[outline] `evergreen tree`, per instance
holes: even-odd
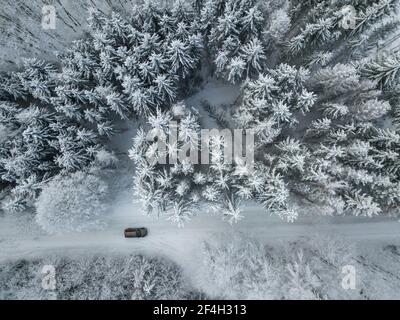
[[[299,203],[318,206],[327,214],[349,213],[369,216],[395,212],[399,207],[399,129],[400,109],[399,52],[377,53],[377,49],[395,39],[399,29],[399,0],[286,1],[232,0],[176,1],[170,5],[148,0],[134,6],[131,14],[117,13],[106,14],[92,9],[88,18],[89,30],[85,38],[75,41],[69,49],[59,55],[58,67],[33,59],[26,59],[22,69],[0,76],[0,185],[11,189],[11,195],[3,207],[11,210],[24,208],[38,195],[44,183],[58,173],[79,171],[96,159],[111,135],[118,132],[118,119],[147,119],[149,126],[138,133],[131,154],[138,167],[135,183],[136,193],[146,209],[172,212],[170,219],[181,224],[206,205],[235,221],[241,217],[239,201],[252,199],[260,203],[269,211],[291,222],[299,215]],[[241,87],[239,97],[228,109],[230,129],[242,128],[254,131],[256,136],[256,162],[254,172],[249,175],[244,164],[237,161],[231,164],[224,163],[224,136],[211,137],[214,147],[211,151],[212,164],[203,167],[186,161],[170,166],[152,161],[167,156],[170,160],[177,152],[185,153],[187,144],[198,146],[201,127],[200,113],[190,111],[179,101],[186,98],[192,87],[201,78],[218,77]],[[156,141],[147,141],[146,136],[150,129],[166,135],[171,134],[170,121],[177,122],[180,142],[166,144],[165,150],[158,150]]]

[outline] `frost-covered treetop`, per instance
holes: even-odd
[[[232,129],[246,129],[255,131],[256,168],[253,175],[245,178],[235,175],[237,168],[221,166],[198,167],[185,163],[171,167],[166,165],[153,166],[146,163],[145,156],[157,150],[147,141],[141,141],[147,130],[139,131],[131,156],[137,162],[136,191],[145,208],[173,212],[171,220],[183,222],[203,203],[219,204],[222,212],[232,220],[240,218],[238,203],[242,200],[255,200],[263,204],[267,211],[293,221],[305,204],[316,206],[325,214],[351,214],[372,216],[377,214],[396,213],[400,204],[399,179],[400,59],[397,51],[381,52],[380,47],[393,47],[399,32],[399,0],[349,0],[343,1],[301,0],[217,0],[175,1],[170,5],[161,5],[155,0],[149,0],[134,6],[133,11],[105,14],[95,9],[89,11],[88,34],[59,55],[59,63],[55,66],[29,58],[21,70],[2,75],[0,85],[0,184],[12,190],[3,207],[11,210],[24,209],[40,193],[41,187],[56,175],[85,169],[103,153],[110,137],[118,132],[120,120],[137,120],[164,131],[166,122],[173,119],[186,129],[185,137],[189,137],[189,129],[201,130],[200,112],[188,112],[181,102],[211,78],[217,78],[226,84],[240,86],[239,98],[224,112],[226,119],[220,119]],[[171,150],[180,149],[181,145],[172,145]]]

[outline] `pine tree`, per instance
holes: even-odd
[[[12,210],[21,209],[34,200],[44,183],[59,173],[79,171],[91,164],[110,137],[118,131],[119,119],[139,119],[141,123],[148,122],[147,128],[139,132],[130,155],[137,164],[135,190],[138,197],[148,211],[172,212],[169,219],[181,225],[205,206],[221,213],[232,222],[241,218],[240,201],[251,199],[263,205],[267,210],[291,222],[300,214],[298,203],[318,206],[326,214],[352,214],[370,216],[392,212],[399,208],[399,114],[399,52],[377,53],[378,48],[394,41],[399,27],[399,0],[302,1],[298,0],[276,1],[209,0],[188,2],[179,0],[170,5],[148,0],[133,7],[132,14],[116,13],[105,14],[91,9],[88,20],[89,28],[86,38],[74,42],[70,48],[59,55],[58,67],[35,59],[27,59],[21,69],[1,76],[0,89],[0,184],[11,189],[10,197],[4,206]],[[224,136],[210,138],[215,147],[211,151],[212,165],[201,166],[185,161],[170,166],[152,161],[167,156],[170,160],[177,152],[186,153],[184,141],[198,147],[201,124],[199,115],[177,102],[186,98],[192,88],[206,78],[221,78],[235,85],[241,85],[239,98],[227,109],[232,118],[226,125],[255,131],[256,169],[250,174],[244,164],[239,161],[229,164],[224,163]],[[172,133],[167,125],[172,120],[178,124],[180,142],[167,143],[164,150],[158,150],[156,141],[148,141],[145,136],[153,129],[166,135]]]
[[[379,82],[383,85],[388,87],[392,87],[399,83],[399,79],[400,73],[399,74],[400,66],[400,53],[394,53],[392,54],[383,54],[378,56],[374,59],[365,64],[361,69],[362,74],[368,78]]]
[[[89,151],[89,147],[97,147],[97,136],[91,132],[80,129],[78,125],[46,108],[33,105],[22,108],[18,105],[4,102],[0,105],[0,125],[6,127],[11,139],[4,140],[0,145],[0,177],[1,181],[13,186],[11,199],[7,206],[11,211],[15,209],[10,204],[17,200],[17,209],[23,208],[30,205],[40,191],[42,183],[59,172],[63,171],[78,170],[89,164],[93,158]],[[29,192],[24,192],[27,180],[32,186]]]

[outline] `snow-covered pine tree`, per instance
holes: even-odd
[[[395,125],[383,128],[381,124],[383,119],[390,113],[391,107],[388,101],[382,100],[384,96],[375,83],[361,77],[353,66],[337,64],[334,68],[327,67],[316,73],[310,85],[319,95],[320,113],[316,112],[301,142],[305,151],[301,152],[303,167],[301,171],[292,167],[291,171],[297,171],[295,177],[297,182],[293,184],[295,192],[304,196],[310,201],[323,206],[331,213],[350,213],[370,216],[385,212],[390,212],[399,205],[399,198],[396,194],[399,183],[399,176],[397,170],[399,150],[396,141],[399,128]]]
[[[171,8],[159,5],[153,1],[146,1],[142,4],[135,6],[132,18],[127,18],[115,12],[108,16],[94,9],[90,13],[89,22],[90,30],[86,39],[76,41],[71,49],[60,56],[62,67],[59,84],[56,89],[57,95],[52,101],[60,112],[64,112],[69,117],[84,119],[98,126],[98,133],[107,135],[111,131],[103,129],[111,126],[108,122],[114,113],[122,118],[152,113],[158,108],[168,108],[176,99],[179,93],[178,88],[190,71],[195,68],[201,55],[202,44],[193,10],[178,0]]]
[[[362,75],[374,81],[378,81],[379,85],[385,96],[390,102],[392,106],[394,119],[399,125],[400,123],[400,53],[395,51],[390,53],[387,52],[381,53],[364,63],[361,63],[359,68]]]
[[[0,180],[2,184],[11,187],[11,194],[3,204],[3,209],[11,211],[21,210],[31,205],[33,201],[40,191],[43,183],[53,176],[61,171],[74,171],[82,168],[88,164],[93,158],[95,150],[100,148],[95,133],[82,127],[78,122],[69,119],[63,114],[59,114],[51,104],[51,100],[55,95],[56,67],[34,59],[27,59],[20,71],[10,73],[4,76],[6,80],[1,94],[0,109],[0,126],[6,135],[0,141]]]
[[[286,79],[280,83],[270,75],[273,68],[264,68],[263,73],[253,80],[246,81],[234,113],[239,126],[254,129],[258,136],[257,143],[265,148],[256,148],[261,163],[280,174],[292,196],[299,196],[306,202],[316,203],[330,213],[341,213],[345,212],[370,216],[398,208],[399,198],[396,194],[400,177],[393,168],[397,166],[399,154],[397,143],[398,125],[390,125],[391,105],[396,105],[396,94],[397,76],[396,53],[370,60],[363,57],[374,54],[373,48],[367,45],[376,35],[373,31],[379,30],[389,19],[394,25],[399,1],[377,1],[373,3],[349,2],[360,14],[354,29],[341,28],[342,13],[338,10],[336,15],[332,13],[344,4],[319,1],[299,2],[291,1],[287,11],[293,27],[283,42],[273,44],[281,47],[285,53],[271,55],[271,59],[300,66],[307,75],[301,83],[300,91],[292,87],[286,87]],[[225,65],[230,65],[225,51],[221,51],[216,62],[218,72]],[[305,103],[305,111],[316,105],[306,117],[300,113],[296,113],[297,97]],[[381,36],[392,36],[389,31]],[[284,78],[285,72],[276,73]],[[356,39],[363,39],[362,43],[357,43]],[[383,143],[389,136],[390,142]],[[296,12],[302,12],[301,19]]]
[[[391,54],[385,53],[379,54],[378,56],[364,64],[361,68],[361,73],[368,78],[372,80],[380,82],[384,87],[390,88],[396,86],[400,81],[400,52],[395,52]]]
[[[307,90],[306,83],[309,77],[309,73],[306,69],[302,68],[297,69],[286,64],[282,64],[273,69],[268,69],[265,74],[261,74],[257,80],[245,82],[238,106],[233,114],[239,125],[248,129],[253,129],[259,138],[259,143],[264,144],[272,144],[285,128],[293,127],[313,106],[316,99],[315,95]]]
[[[235,169],[231,166],[224,166],[212,165],[203,169],[187,161],[180,162],[170,165],[163,165],[157,160],[167,155],[170,160],[176,158],[179,153],[184,152],[182,143],[186,142],[192,146],[192,152],[198,152],[201,147],[199,138],[200,128],[197,117],[180,103],[178,112],[159,112],[153,117],[149,117],[149,127],[146,131],[142,131],[136,136],[133,147],[130,151],[130,155],[137,165],[137,173],[135,179],[135,193],[145,209],[150,212],[154,210],[164,213],[169,213],[171,220],[181,225],[189,220],[191,216],[197,213],[200,208],[218,208],[232,219],[238,219],[238,208],[231,201],[231,189],[237,180],[232,174]],[[152,141],[146,138],[149,132],[156,130],[159,138],[162,133],[167,137],[173,129],[169,121],[177,121],[177,142],[167,141],[165,151],[158,149],[157,140]],[[226,182],[228,188],[224,187]],[[177,110],[178,106],[172,109]],[[206,202],[208,206],[203,206]]]
[[[23,70],[2,77],[0,92],[2,102],[0,130],[7,138],[2,140],[0,170],[3,180],[21,194],[35,189],[36,179],[39,183],[61,170],[76,170],[88,163],[97,149],[97,135],[107,137],[115,132],[115,118],[147,117],[151,127],[166,130],[164,124],[170,120],[178,121],[185,139],[195,139],[200,123],[194,114],[175,102],[185,98],[199,70],[200,62],[215,66],[200,70],[242,86],[242,92],[231,111],[238,127],[256,130],[257,160],[253,176],[235,175],[241,169],[219,163],[201,169],[184,162],[171,167],[149,163],[146,158],[156,151],[154,144],[144,139],[146,131],[139,133],[132,154],[138,166],[136,190],[147,208],[173,211],[172,220],[184,222],[202,202],[223,207],[223,211],[234,221],[240,216],[237,205],[241,199],[256,199],[270,211],[292,221],[298,214],[293,203],[293,197],[323,207],[329,213],[350,212],[357,215],[373,215],[399,208],[399,127],[392,115],[399,113],[398,53],[377,54],[377,49],[396,38],[399,28],[399,0],[349,0],[343,1],[257,0],[177,1],[171,6],[148,0],[134,7],[132,14],[114,13],[107,15],[95,10],[90,13],[89,22],[90,30],[86,38],[76,41],[70,49],[60,55],[60,70],[36,60],[29,60]],[[180,150],[181,145],[168,145],[168,151]],[[222,158],[218,148],[211,155],[217,159]],[[215,144],[222,145],[221,138],[216,138]]]
[[[398,208],[399,198],[397,194],[399,185],[398,162],[398,126],[392,124],[390,118],[395,100],[387,95],[387,79],[397,79],[396,54],[384,60],[369,59],[376,54],[374,42],[384,43],[398,31],[399,23],[397,16],[399,0],[363,1],[359,0],[339,1],[251,1],[221,0],[202,2],[200,23],[208,56],[215,66],[215,75],[234,83],[243,82],[241,95],[231,111],[239,127],[254,130],[257,136],[257,161],[254,176],[233,183],[236,187],[229,187],[231,203],[241,199],[255,199],[264,205],[267,210],[293,221],[298,215],[296,208],[297,201],[318,206],[326,215],[347,213],[370,216]],[[210,185],[202,193],[208,201],[220,201],[221,190],[215,185]],[[179,194],[189,194],[191,187],[184,174],[178,180]],[[143,194],[153,194],[165,199],[156,183],[147,182],[152,191]],[[196,174],[196,181],[207,181],[206,174]],[[233,184],[228,174],[223,180],[229,185]],[[354,26],[348,27],[348,18],[354,18]],[[161,172],[166,167],[162,166],[150,172]],[[351,7],[357,16],[349,17]],[[176,208],[184,208],[181,202]]]
[[[246,69],[254,66],[254,53],[266,60],[264,64],[257,65],[253,76],[257,77],[264,69],[282,63],[301,65],[323,65],[329,63],[345,62],[350,59],[359,59],[382,47],[396,37],[400,24],[398,18],[399,0],[383,0],[365,1],[361,0],[337,1],[321,1],[317,0],[303,1],[296,0],[280,1],[260,1],[220,0],[218,1],[204,1],[201,11],[201,24],[204,35],[208,42],[207,47],[216,66],[217,75],[235,81],[236,79],[229,77],[230,71],[229,65],[240,56],[247,64]]]
[[[399,22],[397,16],[399,4],[398,0],[377,0],[371,1],[351,0],[346,2],[340,1],[290,1],[290,15],[293,27],[285,44],[289,56],[293,57],[293,62],[304,61],[308,59],[317,52],[332,52],[331,61],[342,62],[347,59],[357,59],[368,54],[375,46],[378,40],[382,43],[398,31]]]
[[[203,210],[220,213],[231,222],[241,219],[240,203],[244,200],[252,199],[263,205],[270,211],[289,221],[295,220],[298,214],[295,207],[291,206],[288,187],[280,174],[260,164],[255,167],[253,172],[247,172],[246,165],[237,160],[230,163],[223,162],[226,156],[224,152],[225,142],[229,138],[222,132],[214,133],[210,132],[209,142],[210,158],[210,164],[197,165],[190,156],[206,147],[200,139],[200,124],[196,115],[183,105],[179,104],[173,108],[173,112],[160,112],[149,118],[149,127],[145,130],[141,130],[134,140],[134,145],[130,152],[130,157],[135,161],[137,168],[135,179],[135,194],[145,210],[149,212],[155,211],[164,214],[170,214],[169,219],[182,226],[192,216]],[[166,149],[162,148],[157,139],[147,139],[149,133],[156,132],[158,137],[169,137],[172,129],[170,125],[171,121],[176,121],[178,141],[174,143],[170,141],[166,142]],[[173,159],[184,152],[186,160],[177,160],[173,163]],[[187,148],[182,142],[186,142],[191,145],[189,156]],[[162,160],[167,155],[169,161],[167,166]],[[173,113],[177,108],[179,112]]]
[[[89,32],[86,38],[75,41],[70,49],[60,54],[61,70],[57,70],[54,66],[34,59],[27,59],[21,71],[4,75],[0,90],[1,97],[4,102],[1,106],[1,130],[14,139],[2,139],[0,169],[1,179],[14,187],[13,195],[5,205],[9,209],[20,209],[37,195],[42,182],[63,170],[72,171],[81,169],[91,161],[100,148],[98,136],[108,137],[115,132],[114,123],[115,116],[123,119],[144,114],[149,115],[158,108],[168,108],[177,98],[185,78],[196,66],[201,56],[202,40],[193,10],[181,1],[177,1],[172,8],[159,6],[155,1],[146,1],[135,8],[132,20],[116,13],[106,15],[97,10],[91,10],[89,16]]]
[[[0,125],[6,129],[8,138],[0,142],[0,180],[13,187],[11,197],[4,205],[5,209],[13,211],[32,205],[31,201],[37,196],[43,182],[62,170],[73,171],[80,169],[87,165],[93,158],[95,150],[99,148],[95,134],[78,126],[64,117],[58,115],[44,106],[31,105],[22,107],[14,103],[6,102],[0,102]]]
[[[262,5],[259,1],[222,0],[220,1],[206,1],[201,12],[201,20],[206,39],[209,40],[208,46],[211,56],[217,67],[217,74],[233,82],[263,70],[265,57],[265,41],[262,35],[263,25],[266,15],[261,9]],[[221,59],[225,60],[223,63]]]

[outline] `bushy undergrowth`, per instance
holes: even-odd
[[[101,229],[104,223],[103,219],[108,209],[107,203],[108,197],[108,186],[106,182],[97,175],[80,171],[67,175],[61,175],[57,176],[44,186],[42,191],[35,204],[37,213],[35,218],[38,224],[46,231],[50,233],[64,233],[74,231],[82,232],[90,230]]]
[[[163,259],[134,255],[124,256],[112,255],[85,256],[65,258],[55,256],[51,257],[13,261],[0,264],[0,299],[83,299],[205,299],[276,299],[280,300],[303,299],[311,300],[332,299],[338,300],[361,299],[399,299],[397,269],[399,248],[395,246],[379,247],[376,252],[360,253],[355,246],[344,238],[323,235],[300,238],[289,243],[262,245],[256,241],[241,235],[224,234],[208,238],[204,243],[200,264],[190,282],[184,277],[180,268],[174,264]],[[48,274],[43,273],[43,266],[55,266],[55,290],[47,290],[42,287],[50,284]],[[354,289],[346,278],[354,270]],[[389,261],[393,262],[384,266],[376,266],[377,261]]]
[[[74,258],[60,258],[52,257],[30,260],[22,260],[0,264],[0,299],[41,299],[80,300],[139,299],[143,300],[164,299],[181,299],[193,297],[191,291],[186,285],[180,269],[175,265],[162,259],[131,255],[122,257],[116,256],[105,257],[101,256]],[[55,266],[55,290],[45,290],[41,284],[46,281],[47,274],[42,273],[43,267],[47,265]]]
[[[222,235],[209,240],[204,243],[202,265],[199,269],[200,289],[211,298],[236,299],[340,299],[380,299],[387,297],[394,299],[399,296],[395,286],[385,276],[385,270],[374,270],[374,263],[368,256],[360,257],[354,245],[344,238],[340,239],[332,236],[313,236],[304,238],[285,244],[268,246],[239,234],[235,236],[229,235]],[[349,273],[348,265],[354,270],[355,288],[346,287],[346,277]]]

